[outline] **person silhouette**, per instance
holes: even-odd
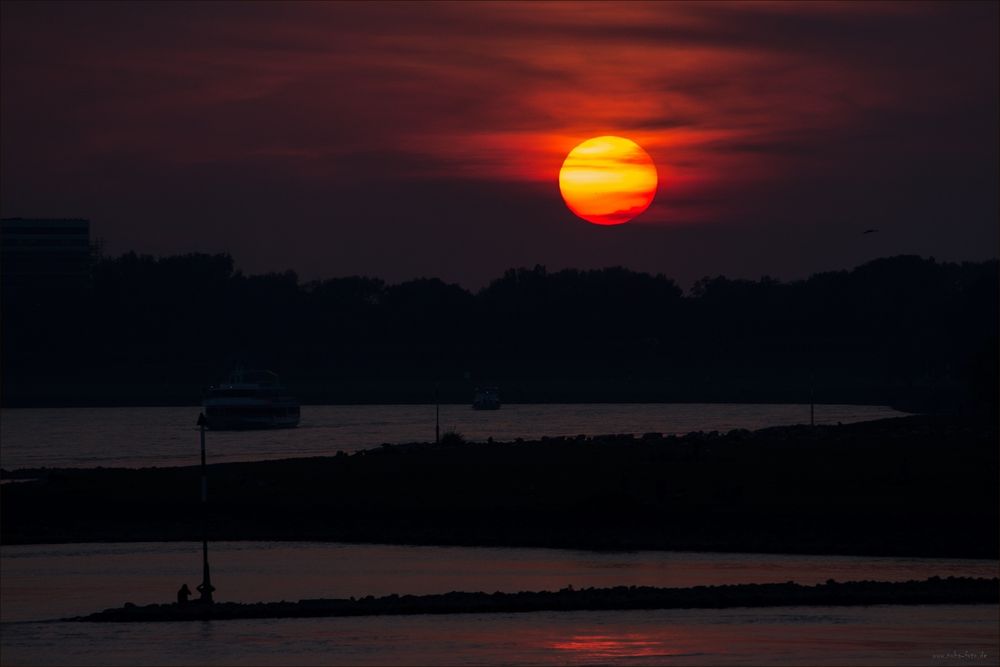
[[[183,604],[187,603],[190,596],[191,592],[189,588],[185,582],[177,592],[177,604]]]

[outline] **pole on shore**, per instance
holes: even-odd
[[[815,382],[814,374],[812,371],[810,374],[810,426],[815,427],[815,416],[814,412],[815,404],[814,396]]]
[[[200,414],[197,423],[200,428],[201,462],[201,493],[203,540],[203,582],[197,588],[201,593],[201,600],[209,603],[213,602],[212,592],[214,591],[210,578],[210,568],[208,558],[208,522],[207,499],[207,476],[205,434],[207,422],[204,414]]]
[[[439,388],[439,383],[435,382],[435,415],[436,419],[435,424],[435,444],[440,444],[440,411]]]

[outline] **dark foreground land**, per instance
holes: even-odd
[[[998,552],[998,426],[993,418],[918,416],[840,426],[799,426],[670,437],[604,436],[508,443],[467,443],[448,437],[439,444],[389,445],[348,456],[209,465],[210,534],[212,540],[306,540],[430,544],[529,546],[602,549],[659,549],[997,558]],[[38,479],[0,486],[4,544],[98,541],[201,540],[200,473],[197,467],[154,469],[22,470],[5,476]]]
[[[253,604],[225,603],[206,604],[196,603],[139,606],[129,605],[67,620],[97,622],[141,622],[386,615],[497,613],[553,611],[803,606],[834,606],[888,604],[996,604],[1000,599],[1000,579],[934,578],[923,581],[893,582],[829,582],[813,586],[804,586],[790,582],[781,584],[748,584],[683,588],[625,587],[574,590],[570,587],[556,592],[482,593],[453,592],[438,595],[369,597],[358,599],[320,599]]]

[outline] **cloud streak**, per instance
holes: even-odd
[[[190,173],[244,174],[279,201],[325,191],[368,199],[395,186],[450,182],[455,193],[476,183],[507,184],[512,197],[545,190],[553,195],[559,167],[568,150],[589,136],[625,135],[645,147],[660,168],[661,184],[656,202],[633,226],[790,224],[803,216],[846,217],[860,205],[890,215],[916,215],[916,232],[930,238],[939,223],[919,211],[961,211],[971,222],[957,253],[981,244],[996,216],[996,187],[962,187],[962,182],[996,173],[997,57],[996,3],[695,3],[183,3],[7,3],[3,4],[3,197],[5,214],[35,214],[41,202],[69,210],[115,188],[161,194],[179,190]],[[137,211],[105,205],[111,232],[119,234]],[[226,218],[241,208],[220,197],[208,215]],[[394,213],[383,216],[414,217],[400,199]],[[171,228],[157,228],[144,238],[170,238]],[[66,190],[52,202],[52,183]],[[143,172],[157,180],[137,182]]]

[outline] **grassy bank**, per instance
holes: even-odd
[[[798,426],[669,437],[606,436],[507,443],[467,443],[455,438],[438,445],[414,443],[322,458],[209,465],[209,531],[213,540],[315,540],[426,544],[529,546],[604,549],[662,549],[923,556],[996,557],[998,553],[998,453],[995,421],[921,416],[835,426]],[[196,540],[201,538],[200,473],[197,467],[150,469],[24,470],[12,476],[36,479],[0,487],[4,544],[103,541]]]

